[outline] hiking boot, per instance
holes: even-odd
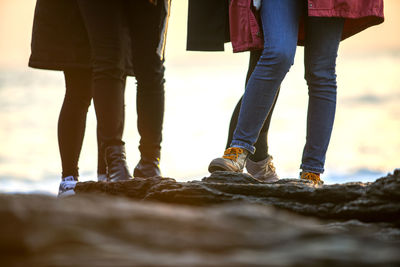
[[[300,172],[300,179],[310,180],[311,181],[315,184],[322,185],[324,182],[320,179],[320,175],[319,173],[307,172]]]
[[[227,149],[226,149],[222,158],[217,158],[211,161],[210,165],[209,165],[208,170],[211,174],[212,173],[216,171],[223,171],[242,172],[248,156],[249,152],[246,150],[241,148],[235,147],[231,147]]]
[[[126,158],[125,149],[123,145],[112,145],[114,146],[110,146],[106,147],[105,152],[105,157],[107,165],[108,175],[108,181],[112,182],[128,180],[132,178],[132,177],[129,172],[128,167],[126,163]]]
[[[272,156],[268,156],[267,158],[261,161],[255,162],[249,159],[247,160],[246,164],[246,168],[249,174],[250,174],[255,178],[266,183],[272,183],[278,181],[279,179],[278,175],[276,174],[276,170],[272,162]]]
[[[73,176],[68,176],[64,178],[63,178],[61,182],[60,183],[58,195],[59,198],[61,198],[74,195],[75,194],[74,189],[78,180]]]
[[[139,162],[136,166],[134,170],[133,176],[136,177],[146,178],[155,177],[161,177],[161,174],[159,166],[160,162],[160,159],[156,157],[155,158],[143,157],[142,157]]]

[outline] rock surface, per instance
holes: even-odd
[[[386,225],[362,223],[358,221],[339,222],[324,222],[262,205],[252,204],[227,204],[204,207],[133,201],[129,199],[108,196],[90,195],[83,195],[67,199],[56,199],[50,196],[28,195],[0,195],[0,254],[0,266],[7,266],[398,266],[400,262],[400,230]]]
[[[379,179],[373,183],[364,183],[356,182],[341,184],[314,186],[311,182],[297,179],[282,179],[275,183],[266,184],[259,181],[246,174],[238,174],[227,172],[216,172],[200,181],[181,183],[169,178],[156,178],[146,179],[136,178],[130,181],[114,183],[92,182],[78,183],[75,190],[77,194],[86,193],[103,193],[121,196],[139,200],[150,200],[168,203],[191,205],[204,205],[217,204],[238,201],[248,203],[266,204],[301,214],[325,219],[346,220],[356,219],[365,222],[389,222],[400,227],[400,170],[395,170],[394,173]]]
[[[0,195],[0,266],[400,266],[400,231],[399,222],[400,170],[372,183],[352,183],[337,185],[314,186],[308,182],[286,179],[273,184],[263,184],[247,175],[235,175],[231,173],[217,173],[200,181],[180,183],[172,179],[135,179],[131,181],[114,183],[92,182],[78,183],[76,189],[77,195],[66,199],[37,195]]]

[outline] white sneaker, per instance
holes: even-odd
[[[73,176],[67,176],[69,177],[65,177],[61,182],[59,188],[58,197],[61,198],[73,195],[75,194],[74,189],[76,185],[77,181]]]
[[[98,174],[97,177],[98,182],[107,182],[108,181],[107,176],[106,174]]]
[[[253,160],[248,159],[246,163],[246,168],[249,174],[250,174],[255,178],[266,183],[272,183],[278,181],[279,179],[278,175],[276,174],[276,170],[272,162],[272,156],[268,156],[267,158],[261,161],[257,162],[251,161]]]

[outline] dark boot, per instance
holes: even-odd
[[[105,152],[105,157],[107,165],[108,173],[108,181],[112,181],[111,182],[127,180],[131,179],[132,177],[129,172],[128,167],[126,163],[126,156],[125,149],[123,145],[113,145],[115,146],[110,146],[106,147]]]
[[[161,173],[159,167],[160,159],[155,157],[153,158],[146,157],[142,157],[138,164],[136,166],[133,173],[134,177],[148,178],[153,177],[161,177]]]

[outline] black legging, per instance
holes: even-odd
[[[271,118],[279,93],[280,89],[278,91],[270,112],[267,117],[261,130],[255,145],[256,150],[254,154],[249,157],[252,161],[256,162],[263,160],[268,157],[268,132],[270,124]],[[234,131],[236,127],[240,111],[242,99],[241,97],[235,108],[232,115],[229,128],[228,137],[226,148],[230,147],[233,136]],[[251,75],[254,70],[261,55],[262,50],[250,51],[249,66],[246,79],[246,86]]]
[[[58,140],[62,166],[62,177],[73,176],[78,177],[79,175],[78,163],[85,132],[87,112],[92,99],[92,71],[89,69],[71,69],[64,71],[66,90],[65,96],[59,117],[58,126]],[[97,172],[100,174],[106,174],[106,169],[104,155],[101,148],[98,128],[97,130],[98,154],[98,159]]]

